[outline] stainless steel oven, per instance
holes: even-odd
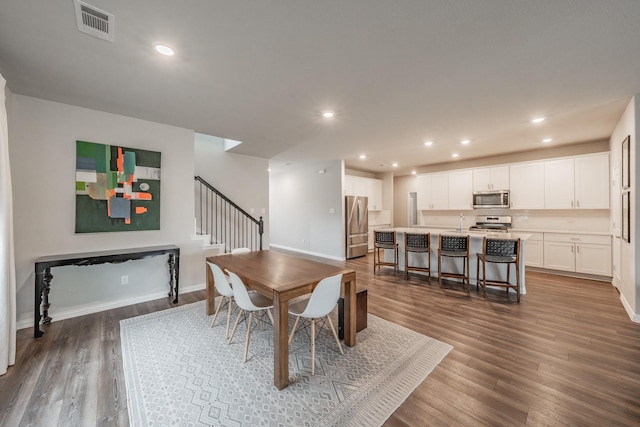
[[[489,208],[494,209],[500,209],[509,208],[510,204],[510,195],[508,190],[501,190],[497,191],[491,191],[473,192],[473,209],[485,209]]]

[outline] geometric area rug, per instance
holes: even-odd
[[[357,334],[357,344],[353,347],[343,346],[344,355],[340,354],[330,331],[322,330],[317,338],[315,375],[311,376],[309,334],[299,331],[290,347],[289,366],[290,384],[280,392],[273,384],[273,333],[270,325],[252,330],[247,363],[243,363],[244,345],[246,330],[245,322],[240,323],[232,344],[228,345],[224,337],[226,316],[213,328],[209,327],[212,316],[205,315],[205,300],[120,321],[122,351],[130,424],[138,426],[380,426],[447,355],[452,346],[369,314],[368,327]]]

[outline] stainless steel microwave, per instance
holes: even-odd
[[[510,197],[508,190],[501,190],[497,191],[491,191],[473,192],[473,209],[504,209],[510,207]]]

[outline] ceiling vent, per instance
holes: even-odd
[[[75,8],[78,30],[96,37],[112,42],[114,41],[114,15],[82,2],[78,0],[74,0]]]

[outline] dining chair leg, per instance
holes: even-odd
[[[225,301],[226,297],[224,296],[222,296],[222,298],[215,311],[213,319],[211,323],[210,327],[214,327],[215,322],[218,316]]]
[[[239,322],[245,310],[241,309],[236,320],[235,324],[230,337],[228,341],[229,343],[230,345],[234,336]]]
[[[247,332],[245,346],[244,359],[245,364],[247,360],[247,358],[249,345],[251,329],[251,324],[253,316],[253,312],[250,312],[247,324]]]
[[[311,368],[311,372],[312,376],[314,375],[315,367],[315,319],[311,319]]]
[[[291,345],[292,341],[294,337],[295,332],[300,319],[300,316],[297,316],[292,329],[291,333],[289,337],[288,345]]]
[[[327,319],[334,337],[338,346],[339,350],[342,355],[344,355],[343,350],[340,343],[338,336],[331,319],[328,315],[327,318]]]
[[[261,331],[264,331],[264,327],[263,314],[262,310],[259,310],[258,313],[260,317],[258,318],[261,320],[259,320]]]
[[[232,309],[233,298],[231,298],[229,299],[228,308],[227,321],[225,338],[228,340],[229,338],[229,329],[231,321],[231,317]]]

